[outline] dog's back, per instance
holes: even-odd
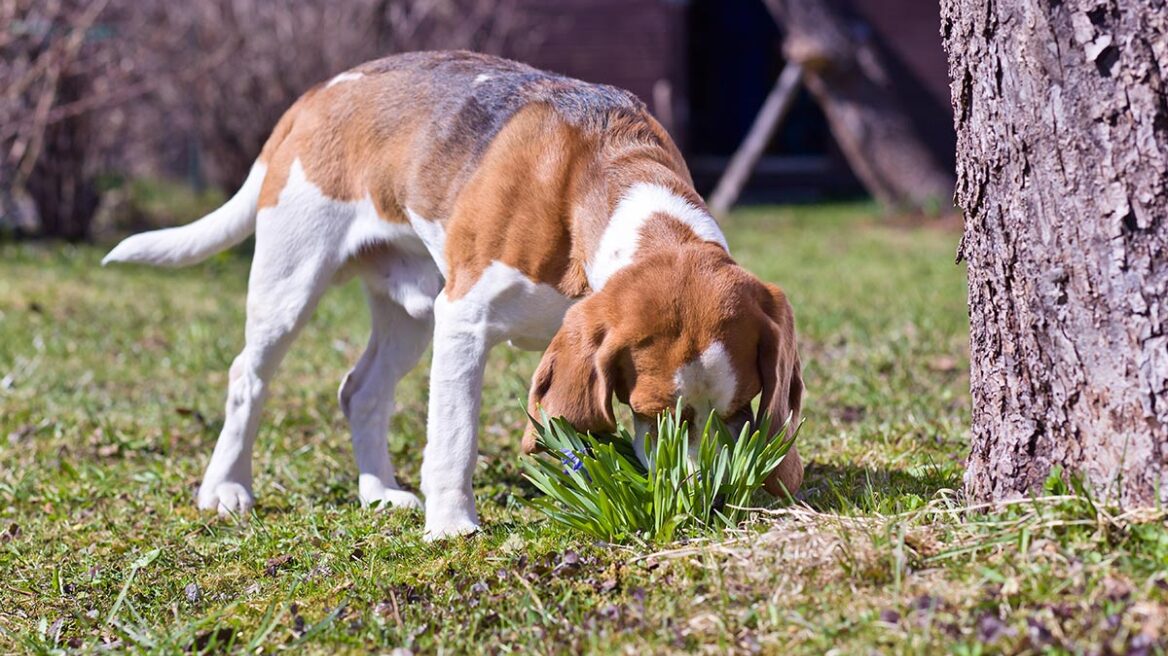
[[[433,220],[445,220],[455,197],[504,128],[526,109],[543,107],[583,139],[602,139],[612,122],[641,123],[648,117],[642,102],[629,92],[547,73],[516,62],[469,52],[426,52],[395,55],[358,66],[308,90],[282,118],[262,152],[272,179],[261,196],[260,207],[274,204],[281,186],[281,173],[299,158],[307,174],[328,196],[346,201],[377,189],[384,197],[374,199],[385,220],[405,222],[404,205]],[[551,145],[534,143],[533,149]]]

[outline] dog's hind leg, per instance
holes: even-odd
[[[319,299],[342,264],[336,251],[346,222],[343,207],[306,188],[290,193],[286,187],[278,207],[262,210],[257,218],[256,243],[248,289],[245,346],[231,366],[224,424],[203,478],[197,500],[198,508],[226,514],[247,512],[253,506],[252,481],[252,451],[262,408],[271,380],[299,330],[309,318]],[[298,183],[304,187],[294,171],[288,186]]]
[[[380,285],[367,279],[366,288],[372,323],[372,331],[367,348],[354,368],[346,375],[338,394],[339,403],[351,426],[353,450],[359,472],[359,494],[362,506],[380,502],[399,507],[421,508],[421,502],[414,494],[400,489],[388,451],[387,436],[390,419],[394,411],[394,390],[399,380],[415,366],[429,343],[433,332],[432,315],[411,316],[403,306],[387,295]]]

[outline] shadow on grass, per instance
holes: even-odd
[[[863,467],[850,464],[808,463],[798,501],[819,512],[846,515],[889,515],[907,512],[923,507],[943,490],[960,489],[963,468],[954,461],[922,464],[906,469],[882,467]],[[513,508],[521,499],[528,500],[540,496],[539,491],[523,475],[521,469],[509,460],[498,459],[476,475],[476,496],[484,507]],[[356,503],[356,483],[346,470],[324,474],[305,491],[314,503],[322,506],[345,507]],[[275,495],[260,503],[264,515],[278,516],[301,511],[298,505],[284,500],[285,495]],[[420,495],[417,478],[406,475],[399,479],[405,489]],[[761,505],[786,504],[760,492],[755,501]]]
[[[962,469],[956,462],[926,464],[908,470],[864,467],[847,464],[823,464],[809,463],[806,469],[804,484],[799,496],[802,501],[817,511],[844,514],[892,514],[910,511],[920,507],[936,496],[941,490],[958,488],[961,483]]]

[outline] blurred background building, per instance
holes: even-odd
[[[857,55],[859,69],[877,52],[879,85],[893,95],[939,167],[952,171],[954,142],[946,62],[939,33],[939,8],[934,0],[347,0],[209,0],[181,3],[169,0],[15,0],[0,5],[0,228],[18,226],[23,233],[79,239],[91,236],[91,218],[122,198],[128,181],[170,179],[194,188],[231,189],[240,182],[279,115],[306,88],[350,66],[396,51],[460,47],[503,55],[567,75],[628,88],[639,95],[673,135],[690,163],[700,192],[708,194],[747,133],[784,65],[784,31],[773,10],[780,5],[824,6],[839,18],[848,39],[869,49]],[[743,196],[747,201],[798,201],[864,194],[867,179],[856,174],[823,110],[824,100],[802,90],[754,170]]]
[[[565,28],[556,38],[548,38],[524,57],[531,64],[588,80],[617,85],[637,93],[663,121],[684,151],[702,194],[709,191],[749,129],[784,64],[779,26],[760,0],[523,0],[522,5],[544,26],[561,21]],[[842,5],[859,30],[871,30],[869,37],[881,50],[898,92],[917,123],[927,129],[926,140],[932,152],[947,168],[953,168],[954,144],[947,63],[940,39],[939,4],[929,0],[852,0]],[[822,111],[804,90],[761,161],[747,189],[747,199],[763,201],[797,200],[864,193],[832,139]]]

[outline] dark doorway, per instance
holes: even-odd
[[[699,191],[708,193],[750,127],[783,67],[780,31],[761,0],[691,0],[689,16],[689,107],[687,153]],[[825,119],[815,102],[803,90],[780,130],[770,144],[744,195],[744,200],[797,200],[856,193],[859,188],[835,148]]]

